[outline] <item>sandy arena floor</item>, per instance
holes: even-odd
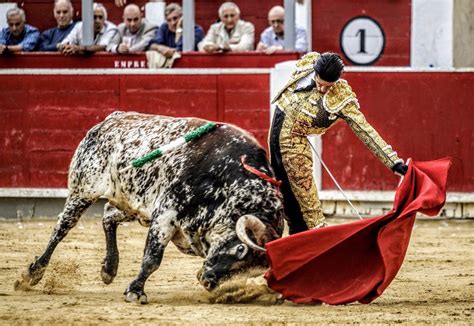
[[[105,249],[104,237],[100,221],[96,219],[83,219],[58,247],[43,280],[31,291],[13,291],[13,285],[27,265],[45,248],[55,221],[51,220],[38,220],[21,224],[14,222],[0,222],[0,324],[100,324],[106,323],[135,324],[259,324],[351,324],[357,323],[372,324],[421,323],[438,324],[474,324],[474,221],[434,220],[417,220],[407,256],[401,270],[394,281],[382,296],[369,305],[355,304],[340,306],[315,305],[311,306],[296,305],[289,302],[279,305],[271,305],[260,303],[224,305],[208,303],[207,293],[197,282],[195,274],[202,263],[202,259],[183,255],[171,244],[168,248],[161,267],[146,283],[149,305],[132,304],[124,302],[122,293],[139,269],[147,229],[135,224],[123,225],[119,230],[118,244],[121,251],[119,271],[114,283],[107,286],[102,283],[99,273]],[[329,224],[344,223],[348,220],[330,219]]]

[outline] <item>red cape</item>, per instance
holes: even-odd
[[[407,173],[396,190],[393,209],[386,215],[357,221],[352,223],[311,230],[279,239],[266,244],[267,254],[271,266],[265,276],[270,288],[282,294],[284,298],[297,303],[316,303],[341,304],[353,302],[369,303],[381,295],[395,277],[403,262],[409,242],[415,218],[417,212],[432,216],[437,214],[444,205],[446,197],[446,185],[448,170],[452,161],[447,158],[428,162],[411,162]]]

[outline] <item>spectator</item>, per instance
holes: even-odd
[[[165,13],[166,23],[163,23],[158,30],[156,36],[151,42],[150,49],[155,50],[159,52],[166,57],[169,58],[173,56],[174,52],[178,51],[182,51],[183,47],[182,29],[183,19],[182,9],[181,6],[175,3],[169,3],[165,9]],[[195,40],[194,49],[197,50],[197,44],[203,39],[204,35],[203,29],[196,24],[194,29],[195,35]]]
[[[24,51],[33,51],[37,44],[40,33],[39,33],[38,29],[30,25],[26,24],[26,18],[24,10],[19,8],[12,8],[7,11],[6,16],[8,27],[1,30],[0,35],[0,54],[5,54]]]
[[[230,51],[244,51],[253,50],[255,29],[253,24],[240,19],[240,10],[236,4],[232,2],[225,2],[220,7],[218,11],[220,22],[216,23],[211,26],[204,39],[198,46],[200,51],[211,53]]]
[[[39,44],[38,51],[57,51],[59,43],[69,34],[75,25],[72,19],[73,17],[73,8],[72,3],[68,0],[55,0],[54,8],[53,10],[54,16],[57,22],[57,27],[52,28],[45,31],[40,35]]]
[[[139,7],[133,3],[125,7],[123,14],[123,22],[118,27],[118,32],[107,47],[107,50],[114,53],[124,54],[134,52],[145,51],[148,47],[156,32],[158,27],[150,23],[142,17],[142,14]]]
[[[267,54],[271,54],[277,51],[284,50],[284,14],[285,16],[284,8],[280,6],[273,6],[268,13],[268,20],[270,27],[266,28],[261,34],[260,41],[257,47],[257,51],[261,51]],[[295,27],[295,42],[294,49],[299,52],[307,52],[308,48],[308,44],[306,32],[303,28]]]
[[[107,21],[107,12],[104,6],[99,3],[93,3],[94,21],[94,36],[93,45],[85,46],[81,45],[83,36],[82,33],[82,22],[77,23],[72,30],[60,44],[58,48],[64,55],[85,54],[97,52],[106,50],[107,45],[110,43],[114,36],[118,33],[117,26],[111,22]]]

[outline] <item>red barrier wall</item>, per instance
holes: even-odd
[[[190,68],[189,74],[161,75],[114,74],[110,75],[34,75],[30,73],[0,76],[0,183],[0,187],[65,187],[68,165],[74,149],[87,130],[114,110],[134,110],[148,113],[198,117],[232,122],[254,133],[261,142],[265,144],[268,125],[269,77],[267,73],[194,74]],[[472,128],[474,100],[470,93],[474,80],[474,73],[421,72],[348,72],[344,75],[358,95],[362,110],[369,121],[399,153],[402,158],[412,157],[416,160],[428,160],[450,156],[454,162],[449,179],[449,191],[474,192],[474,140]],[[340,123],[323,136],[323,153],[324,159],[345,189],[364,190],[392,190],[398,181],[361,143],[344,123]],[[325,174],[323,180],[323,189],[335,188]]]
[[[474,133],[473,129],[474,115],[474,98],[470,95],[474,81],[474,73],[424,72],[397,72],[385,73],[351,72],[344,75],[357,94],[361,108],[367,119],[403,159],[411,157],[418,161],[431,160],[448,156],[454,158],[448,181],[450,191],[474,192]],[[327,132],[323,139],[323,151],[326,161],[346,189],[372,189],[391,190],[396,185],[397,177],[391,177],[386,168],[368,151],[347,126],[342,123]],[[323,188],[335,188],[330,179],[326,175],[323,179]]]
[[[70,159],[76,146],[90,128],[115,110],[137,111],[149,113],[178,116],[195,116],[208,119],[231,122],[251,131],[261,143],[265,143],[268,124],[269,79],[267,74],[231,75],[62,75],[0,75],[0,116],[0,187],[66,187],[67,170]]]

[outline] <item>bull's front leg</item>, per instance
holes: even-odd
[[[130,302],[138,302],[145,305],[147,302],[147,297],[144,291],[144,286],[146,281],[152,273],[158,269],[161,263],[164,251],[167,245],[172,238],[175,232],[176,219],[177,212],[173,210],[170,210],[160,215],[153,213],[152,218],[152,222],[148,234],[140,271],[137,277],[130,283],[125,292],[125,301]]]

